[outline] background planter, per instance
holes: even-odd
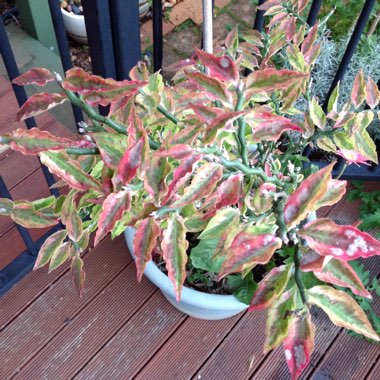
[[[187,287],[183,287],[181,301],[178,303],[175,298],[174,288],[169,278],[157,268],[152,260],[147,265],[144,273],[147,278],[158,287],[169,302],[180,311],[190,316],[201,319],[214,320],[229,318],[247,309],[248,305],[240,302],[233,295],[217,295],[204,293]],[[125,232],[125,236],[128,248],[133,257],[133,240],[135,232],[133,228],[128,227]]]
[[[68,35],[73,39],[81,43],[87,44],[87,36],[85,24],[84,17],[83,15],[76,15],[72,12],[68,12],[64,9],[61,8],[64,24]],[[146,0],[139,0],[139,6],[140,18],[144,17],[150,9],[150,3]]]

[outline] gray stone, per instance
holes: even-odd
[[[235,2],[231,2],[227,9],[233,13],[236,16],[244,21],[251,26],[253,25],[255,16],[255,11],[254,7],[250,1],[248,0],[238,0]]]
[[[228,31],[225,26],[229,25],[233,27],[236,23],[236,21],[232,16],[227,13],[222,13],[217,16],[214,20],[213,27],[214,36],[213,37],[214,40],[222,40],[227,35]]]
[[[176,31],[174,31],[166,36],[164,39],[165,44],[178,51],[184,55],[184,56],[189,57],[193,55],[194,51],[194,47],[200,48],[201,44],[201,35],[194,27],[190,26],[188,28]]]

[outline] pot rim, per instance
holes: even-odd
[[[84,19],[84,15],[77,15],[72,12],[69,12],[67,11],[63,8],[61,8],[62,13],[68,17],[73,18],[71,19],[79,20]]]

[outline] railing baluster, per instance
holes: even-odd
[[[253,29],[259,31],[260,33],[263,29],[264,25],[264,15],[265,11],[259,10],[257,10],[254,22]],[[264,4],[265,0],[259,0],[258,5],[259,6],[263,4]]]
[[[153,57],[154,71],[156,72],[162,68],[163,54],[163,30],[162,7],[162,0],[153,0],[152,13],[153,11]]]
[[[309,25],[310,26],[314,26],[318,18],[318,17],[322,3],[322,0],[313,0],[312,6],[311,6],[307,21],[307,22]]]

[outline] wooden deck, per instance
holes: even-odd
[[[141,284],[137,284],[134,266],[122,237],[112,242],[107,238],[97,247],[85,253],[86,287],[82,298],[77,297],[68,268],[62,268],[48,275],[45,269],[31,273],[0,299],[0,380],[11,379],[136,379],[175,380],[190,379],[223,380],[258,379],[290,379],[281,347],[265,356],[262,352],[266,312],[245,313],[223,321],[204,321],[184,316],[170,305],[150,282],[144,279]],[[372,345],[361,339],[355,339],[331,324],[321,311],[315,311],[315,319],[317,326],[316,345],[311,365],[303,378],[319,380],[345,380],[378,379],[380,350],[378,346]],[[35,199],[48,193],[37,160],[7,151],[0,154],[0,171],[15,198]],[[0,218],[0,269],[25,249],[14,226],[7,218]],[[14,117],[17,106],[10,88],[0,79],[0,131],[11,130],[17,126]],[[323,214],[341,223],[356,220],[357,205],[344,203],[338,207],[323,210]],[[38,119],[40,127],[67,135],[64,128],[46,115]],[[380,274],[378,257],[366,261],[376,274]],[[375,301],[375,309],[379,312],[380,304],[378,296]],[[42,231],[33,231],[33,237],[41,236]],[[379,188],[379,184],[369,184],[373,188]]]

